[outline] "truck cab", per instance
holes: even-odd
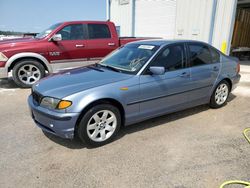
[[[0,42],[0,78],[8,77],[12,73],[13,79],[18,86],[23,87],[30,87],[39,80],[49,73],[54,73],[63,70],[87,65],[98,61],[111,52],[120,46],[132,41],[141,40],[144,38],[119,38],[115,27],[114,23],[107,21],[73,21],[69,22],[64,22],[55,24],[49,27],[49,28],[38,34],[33,38],[25,38],[6,40]]]

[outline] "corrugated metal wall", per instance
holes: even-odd
[[[210,31],[211,22],[212,16],[213,0],[177,0],[177,6],[176,25],[176,29],[175,38],[180,39],[188,39],[199,40],[207,42],[209,41]]]
[[[131,36],[135,33],[135,36],[158,37],[170,38],[199,40],[211,43],[214,46],[219,49],[224,41],[227,43],[227,54],[229,53],[230,49],[235,17],[236,8],[237,4],[237,0],[135,0],[135,5],[134,9],[132,7],[132,0],[126,0],[130,3],[124,5],[120,5],[118,0],[111,0],[111,8],[110,6],[111,14],[111,21],[114,21],[116,25],[121,26],[121,36]],[[134,10],[134,31],[132,27],[133,21],[133,10]]]
[[[174,37],[175,30],[176,8],[176,0],[136,0],[135,3],[135,36],[152,37],[162,37],[166,38],[171,39]]]
[[[123,36],[130,36],[132,35],[131,30],[132,32],[132,18],[131,7],[131,3],[124,4],[120,4],[120,0],[111,0],[110,3],[110,20],[114,22],[117,25],[115,26],[120,26],[120,35]]]

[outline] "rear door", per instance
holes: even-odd
[[[67,63],[81,60],[85,60],[90,57],[90,55],[87,50],[86,52],[87,46],[86,40],[87,36],[86,27],[88,27],[84,24],[71,24],[64,27],[59,31],[58,30],[57,34],[61,34],[62,38],[62,40],[57,42],[50,42],[48,48],[48,52],[52,63],[69,62]]]
[[[189,65],[191,69],[191,76],[192,84],[191,89],[193,90],[189,94],[190,101],[199,100],[205,100],[209,99],[212,87],[216,80],[218,76],[221,64],[220,63],[220,57],[219,53],[210,47],[206,45],[205,44],[192,42],[187,44],[188,49],[189,53]]]
[[[112,32],[111,32],[109,27],[108,24],[89,23],[87,26],[88,36],[88,40],[86,41],[88,48],[88,52],[93,60],[98,59],[100,59],[108,54],[117,48],[118,48],[118,40],[117,36],[113,36]]]

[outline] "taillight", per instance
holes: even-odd
[[[240,71],[240,63],[238,61],[236,71],[238,74]]]

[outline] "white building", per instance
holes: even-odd
[[[223,44],[227,46],[226,51],[229,54],[234,27],[237,6],[244,4],[250,4],[250,0],[107,0],[107,19],[113,21],[120,30],[120,36],[158,37],[162,37],[168,39],[191,39],[205,41],[220,49]]]

